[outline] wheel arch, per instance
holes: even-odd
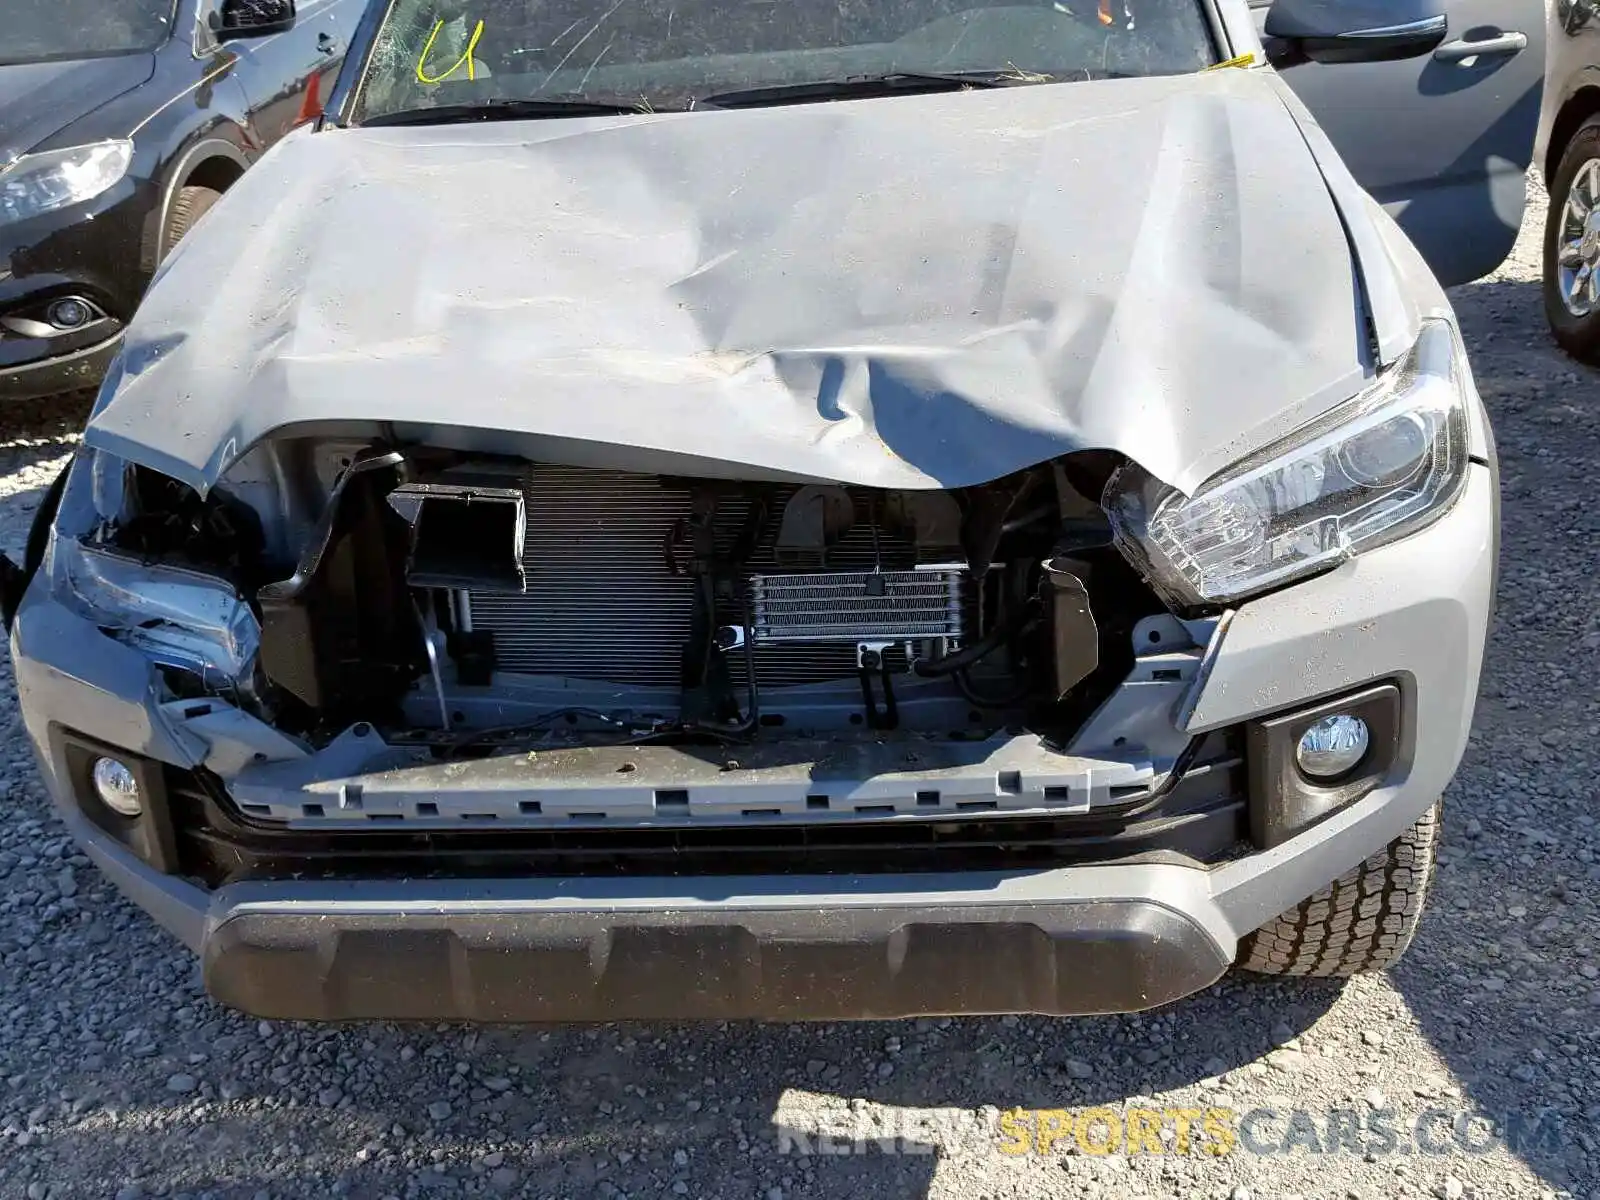
[[[1586,72],[1583,83],[1565,101],[1554,120],[1546,149],[1544,162],[1540,164],[1547,186],[1559,167],[1562,158],[1573,137],[1590,118],[1600,114],[1600,72]]]
[[[180,189],[186,186],[204,186],[219,192],[226,192],[250,166],[250,161],[242,150],[232,142],[219,137],[211,137],[192,144],[174,162],[169,171],[155,227],[153,266],[159,264],[168,250],[165,241],[172,206]]]

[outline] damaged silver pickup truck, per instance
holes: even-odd
[[[1431,864],[1438,801],[1466,745],[1492,598],[1498,528],[1492,443],[1449,306],[1427,261],[1354,177],[1288,84],[1298,64],[1410,69],[1447,35],[1447,6],[1339,30],[1340,4],[1279,0],[1260,39],[1241,0],[985,6],[964,0],[785,6],[743,25],[725,4],[595,6],[501,0],[474,11],[396,0],[371,7],[322,126],[289,136],[246,175],[166,262],[97,401],[81,450],[44,505],[12,598],[11,645],[26,726],[61,814],[106,875],[202,957],[208,988],[224,1002],[269,1017],[536,1020],[680,1017],[847,1018],[929,1013],[1088,1013],[1148,1008],[1206,987],[1228,970],[1345,975],[1393,962],[1416,930]],[[1481,268],[1517,214],[1462,205],[1458,218]]]

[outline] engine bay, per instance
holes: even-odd
[[[430,746],[441,756],[480,756],[503,747],[683,743],[747,744],[797,739],[907,736],[981,740],[1001,730],[1027,730],[1061,746],[1128,673],[1136,624],[1166,610],[1120,554],[1097,498],[1120,458],[1099,452],[1074,455],[973,488],[887,491],[822,483],[683,477],[441,451],[366,447],[342,457],[292,562],[259,530],[237,540],[226,568],[260,616],[260,652],[245,694],[259,717],[315,746],[361,722],[393,742]],[[221,488],[195,512],[162,521],[137,489],[132,514],[109,535],[144,557],[208,551],[195,533],[247,508]]]

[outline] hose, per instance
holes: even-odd
[[[1000,695],[985,695],[973,687],[967,668],[960,668],[953,673],[953,681],[963,697],[976,708],[1009,708],[1022,702],[1030,695],[1032,683],[1025,677],[1021,678],[1011,692]]]
[[[919,659],[913,665],[913,672],[922,677],[943,677],[952,675],[971,667],[1018,635],[1039,615],[1037,601],[1030,601],[1019,606],[1009,618],[998,624],[979,639],[964,647],[937,659]]]

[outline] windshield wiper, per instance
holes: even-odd
[[[639,114],[648,110],[643,105],[572,98],[531,99],[527,98],[494,98],[473,102],[411,108],[370,116],[360,123],[366,126],[448,124],[472,122],[626,114]]]
[[[958,91],[969,88],[992,88],[1054,81],[1052,76],[1012,69],[954,72],[900,71],[871,75],[853,75],[837,79],[765,86],[713,94],[695,99],[695,106],[722,108],[874,97],[902,93]]]

